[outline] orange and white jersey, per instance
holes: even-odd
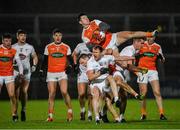
[[[140,48],[139,54],[142,55],[139,60],[138,66],[140,67],[144,67],[150,70],[156,70],[156,62],[158,54],[164,55],[162,53],[162,51],[161,46],[159,44],[155,43],[154,43],[150,45],[149,45],[146,41],[141,49]]]
[[[71,55],[71,51],[70,47],[66,44],[65,43],[57,44],[56,45],[53,41],[53,43],[48,44],[45,49],[44,54],[44,55],[48,55],[48,72],[56,73],[57,72],[64,72],[66,68],[67,60],[67,56],[70,55]]]
[[[106,48],[111,41],[112,35],[112,33],[108,32],[106,32],[105,36],[105,40],[99,43],[99,40],[93,37],[93,34],[95,30],[99,30],[99,24],[102,22],[99,20],[93,20],[92,22],[91,20],[89,27],[85,29],[84,27],[82,34],[82,38],[83,42],[90,42],[94,44],[98,44],[102,46],[104,48]]]
[[[8,49],[6,48],[2,45],[0,45],[0,76],[13,76],[13,70],[14,72],[13,65],[13,60],[14,58],[17,59],[19,58],[17,54],[16,55],[16,50],[12,48]]]

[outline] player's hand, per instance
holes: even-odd
[[[44,71],[43,70],[39,70],[39,75],[40,77],[44,77]]]
[[[99,71],[101,75],[104,74],[108,73],[109,71],[109,69],[107,68],[101,68]]]
[[[157,28],[156,31],[155,29],[152,33],[152,36],[155,37],[158,35],[159,31]]]
[[[99,43],[105,40],[105,33],[101,31],[97,30],[96,29],[93,33],[92,38],[97,40],[98,43],[99,41]]]
[[[32,73],[36,71],[36,65],[34,65],[31,67],[31,71]]]
[[[66,68],[65,72],[66,74],[70,74],[72,69],[72,66],[70,65],[69,64]]]
[[[19,82],[20,84],[23,83],[23,82],[25,78],[23,74],[19,74],[17,77],[18,84]]]

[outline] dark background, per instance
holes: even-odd
[[[71,47],[72,51],[79,42],[81,42],[81,33],[82,29],[79,25],[76,19],[78,13],[83,12],[87,13],[91,19],[99,19],[111,25],[111,32],[116,32],[124,30],[129,30],[136,31],[140,30],[145,31],[154,30],[159,26],[163,29],[155,41],[161,45],[166,58],[166,62],[164,65],[158,64],[161,86],[161,90],[163,97],[170,98],[180,98],[180,77],[179,79],[180,71],[180,7],[180,0],[174,0],[169,1],[161,0],[110,0],[112,1],[104,0],[93,0],[89,1],[85,0],[20,0],[16,1],[6,0],[0,1],[0,36],[5,32],[9,32],[13,34],[13,43],[16,42],[15,33],[20,28],[26,30],[28,33],[28,37],[27,41],[34,46],[41,62],[43,52],[45,45],[51,41],[51,33],[54,28],[59,28],[63,34],[63,41]],[[29,99],[47,99],[48,95],[45,79],[40,80],[38,70],[32,76],[32,78],[29,90]],[[77,98],[76,77],[73,73],[69,77],[69,91],[72,98]],[[138,92],[138,87],[134,75],[130,83]],[[8,98],[5,87],[3,87],[0,98],[4,99]],[[131,39],[124,45],[119,47],[120,51],[125,46],[131,44]],[[147,96],[152,97],[152,92],[149,92]],[[57,97],[61,97],[58,90]]]
[[[11,0],[2,0],[0,6],[0,12],[3,13],[24,13],[29,14],[34,13],[32,14],[47,13],[77,13],[81,12],[94,13],[143,13],[180,13],[180,7],[179,9],[180,1],[178,0],[170,0],[172,1],[166,0],[110,0],[88,0],[90,1],[84,0],[17,0],[19,1]]]

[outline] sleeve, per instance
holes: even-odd
[[[82,33],[82,41],[86,43],[91,41],[90,40],[89,38],[88,40],[88,38],[84,36],[84,30]]]
[[[68,45],[67,55],[71,55],[71,50],[69,46]]]
[[[94,20],[97,25],[99,25],[102,21],[96,19]]]
[[[49,55],[48,48],[48,44],[45,48],[44,53],[44,55]]]
[[[110,25],[106,24],[108,23],[102,22],[99,24],[99,27],[100,31],[106,32],[107,31],[110,29]]]
[[[78,44],[74,50],[78,55],[80,53],[80,49],[78,48],[80,48],[80,44]]]
[[[15,59],[18,66],[19,72],[21,74],[23,74],[23,66],[19,57],[17,53],[15,53],[15,55],[14,59]]]

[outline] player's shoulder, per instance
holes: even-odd
[[[103,21],[96,19],[95,19],[91,22],[95,22],[97,24],[101,23]]]
[[[89,60],[86,62],[89,64],[93,63],[95,61],[92,55]]]
[[[16,48],[18,45],[18,43],[14,43],[12,46],[12,48]]]
[[[17,51],[15,48],[11,48],[11,51],[15,54]]]
[[[160,44],[159,44],[155,42],[152,44],[157,47],[161,47]]]
[[[48,43],[46,46],[46,48],[54,46],[54,42],[50,42],[52,43]]]
[[[33,48],[33,45],[32,45],[28,43],[26,43],[25,46],[32,48]]]
[[[71,47],[67,44],[63,42],[60,44],[65,47],[69,48]]]

